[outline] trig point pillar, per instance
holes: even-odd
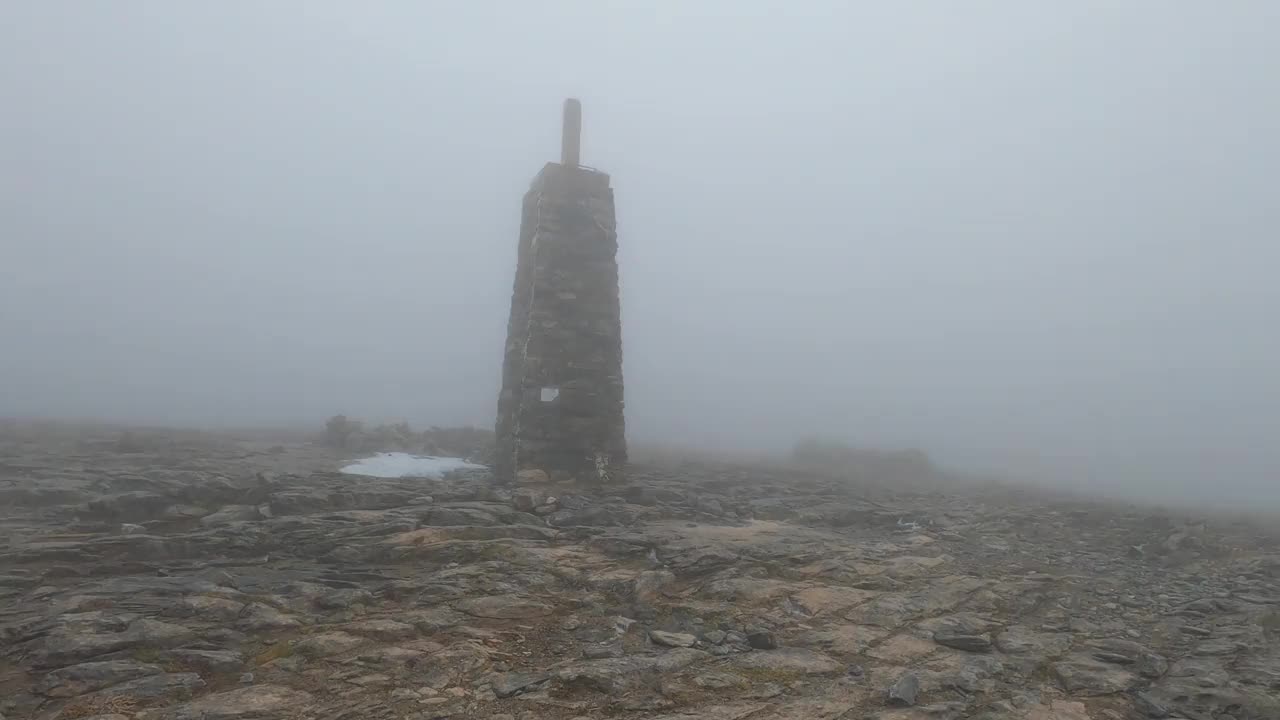
[[[576,99],[565,100],[560,163],[548,163],[534,179],[524,201],[496,427],[497,456],[495,468],[499,482],[511,482],[520,470],[542,470],[555,479],[605,481],[626,461],[617,248],[613,195],[608,174],[580,165],[581,105]]]

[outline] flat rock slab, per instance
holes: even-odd
[[[956,702],[947,702],[915,707],[885,710],[873,715],[865,716],[870,720],[960,720],[963,716],[965,704]],[[1008,720],[1024,720],[1024,718],[1014,716]]]
[[[209,695],[175,707],[144,711],[135,716],[137,720],[233,720],[277,716],[285,716],[304,717],[306,708],[311,704],[313,698],[310,694],[282,686],[265,684],[251,686]]]
[[[924,590],[911,593],[894,593],[881,595],[861,605],[846,613],[845,618],[857,624],[873,625],[888,628],[895,628],[913,620],[949,611],[955,608],[988,583],[978,578],[966,576],[948,576],[933,582]]]
[[[708,653],[688,648],[678,648],[658,655],[642,656],[631,656],[584,661],[573,663],[556,671],[554,678],[559,685],[568,688],[582,688],[606,694],[624,692],[642,682],[645,674],[656,672],[660,673],[677,671],[708,658]]]
[[[163,673],[142,677],[108,687],[85,697],[89,699],[99,698],[125,697],[140,701],[152,701],[167,698],[188,699],[197,691],[205,687],[203,679],[197,673]]]
[[[842,624],[824,630],[809,632],[806,637],[808,644],[815,644],[828,651],[837,655],[859,654],[865,652],[875,643],[887,636],[888,632],[879,628],[849,624]]]
[[[817,586],[804,589],[792,595],[792,601],[805,612],[811,616],[844,612],[850,608],[865,602],[875,597],[878,593],[873,591],[842,587]]]
[[[1005,653],[1019,655],[1028,655],[1045,658],[1054,658],[1063,654],[1071,647],[1073,640],[1069,633],[1056,633],[1038,632],[1023,626],[1011,626],[995,638],[996,648]]]
[[[163,614],[168,616],[180,618],[193,617],[222,621],[233,621],[237,619],[245,607],[245,603],[223,597],[198,595],[185,597],[178,600],[165,610]]]
[[[989,635],[971,635],[957,634],[946,631],[940,631],[934,634],[934,641],[943,646],[968,652],[989,652],[992,647],[992,641]]]
[[[516,595],[493,595],[459,601],[455,605],[455,609],[474,617],[497,619],[524,619],[547,616],[555,612],[553,607],[536,600]]]
[[[311,636],[298,642],[295,646],[296,652],[307,657],[327,657],[352,650],[366,643],[366,639],[343,632],[329,632]]]
[[[43,695],[56,698],[76,696],[142,677],[162,673],[163,669],[158,666],[130,660],[114,660],[112,661],[88,662],[70,666],[55,670],[45,675],[36,683],[35,690]]]
[[[848,473],[683,460],[628,467],[630,484],[514,488],[492,484],[484,472],[432,481],[366,478],[357,483],[331,471],[352,448],[156,436],[155,452],[126,453],[64,437],[39,448],[0,427],[0,502],[10,542],[0,553],[0,647],[6,663],[0,719],[187,720],[404,720],[640,717],[673,720],[1114,720],[1146,717],[1279,720],[1280,655],[1274,641],[1280,592],[1280,529],[1228,522],[998,488],[927,487],[913,483],[849,482]]]
[[[760,712],[769,706],[761,704],[734,704],[700,708],[696,717],[702,720],[744,720],[758,716]],[[677,713],[652,716],[650,720],[691,720],[694,716],[687,713]]]
[[[237,626],[246,631],[262,631],[286,629],[300,627],[303,623],[297,617],[283,612],[273,607],[259,603],[252,603],[246,607],[240,616]]]
[[[348,624],[342,627],[344,631],[391,642],[417,637],[417,628],[412,625],[388,619],[372,619]]]
[[[653,630],[649,631],[649,639],[655,644],[666,647],[675,648],[686,648],[694,646],[697,642],[697,637],[692,634],[668,632],[657,630]]]
[[[243,667],[245,662],[244,658],[239,652],[226,650],[175,649],[167,652],[166,657],[185,667],[205,672],[216,673],[230,673],[238,671]]]
[[[185,627],[149,619],[141,619],[131,623],[124,631],[104,633],[88,632],[72,626],[60,627],[46,636],[33,658],[33,666],[45,668],[62,666],[84,661],[99,655],[135,647],[160,648],[172,647],[189,641],[195,634]]]
[[[782,648],[774,650],[750,652],[735,656],[730,663],[736,669],[768,673],[803,675],[823,675],[844,672],[845,665],[823,653],[801,648]]]
[[[546,681],[552,676],[548,673],[527,673],[513,672],[492,676],[490,683],[495,695],[500,698],[505,698],[513,696],[523,691]]]
[[[1126,691],[1132,688],[1137,680],[1137,676],[1115,665],[1104,663],[1086,656],[1075,656],[1068,660],[1051,664],[1051,673],[1063,689],[1070,693],[1086,696],[1095,696],[1112,694]]]
[[[929,640],[910,633],[903,633],[886,639],[878,645],[866,651],[867,655],[876,659],[895,664],[909,664],[939,652],[937,644]]]
[[[1080,702],[1065,700],[1054,700],[1044,705],[1039,705],[1028,710],[1025,716],[1025,720],[1092,720],[1093,716],[1089,714],[1085,705]]]

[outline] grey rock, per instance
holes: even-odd
[[[315,597],[314,601],[317,607],[329,610],[343,610],[359,604],[369,604],[374,600],[374,596],[367,590],[355,588],[340,588],[338,589],[330,589]]]
[[[1215,657],[1189,657],[1172,664],[1167,673],[1135,697],[1138,707],[1150,717],[1160,717],[1159,713],[1164,712],[1170,717],[1205,718],[1220,718],[1227,714],[1250,720],[1280,718],[1280,701],[1275,691],[1279,684],[1247,684],[1242,682],[1237,668],[1230,668],[1224,659]],[[1274,663],[1270,666],[1280,675],[1280,657],[1272,655],[1268,658],[1257,658],[1252,663]]]
[[[962,702],[943,702],[913,707],[912,711],[890,710],[868,716],[868,720],[903,720],[904,717],[913,720],[960,720],[966,716],[967,705]],[[1058,720],[1058,716],[1051,715],[1049,720]],[[903,716],[903,712],[910,712],[910,715]],[[1074,720],[1069,717],[1065,720]]]
[[[208,515],[211,511],[201,506],[181,504],[176,504],[168,507],[164,510],[162,515],[163,519],[176,521],[197,519]]]
[[[676,578],[673,572],[663,570],[652,570],[641,572],[635,579],[633,585],[633,597],[637,603],[651,603],[663,595],[675,582]]]
[[[142,677],[111,686],[86,696],[86,698],[103,697],[128,697],[140,700],[149,701],[164,698],[188,698],[206,685],[203,680],[197,673],[162,673]]]
[[[434,689],[441,690],[460,682],[475,672],[490,667],[490,657],[486,652],[468,643],[461,643],[450,647],[431,656],[431,663],[427,673],[423,679],[425,684]]]
[[[497,525],[504,524],[497,513],[504,510],[509,513],[511,508],[495,508],[470,505],[439,505],[431,507],[427,516],[423,521],[423,526],[476,526]]]
[[[697,637],[691,634],[681,633],[667,632],[659,630],[649,630],[649,639],[655,644],[666,647],[675,648],[688,648],[694,646],[697,642]]]
[[[754,517],[763,520],[787,520],[794,516],[795,512],[785,500],[780,498],[763,498],[750,501],[748,505],[749,511]]]
[[[127,522],[150,519],[161,515],[166,507],[172,503],[171,498],[157,493],[138,491],[134,491],[105,496],[89,501],[81,513],[85,518],[112,520]]]
[[[856,623],[894,629],[912,620],[952,610],[969,598],[975,592],[989,583],[977,577],[954,576],[937,580],[924,589],[908,593],[886,593],[846,613],[845,618]]]
[[[927,621],[920,624],[921,628],[932,631],[935,642],[944,646],[969,652],[988,652],[992,647],[993,643],[988,631],[993,628],[993,623],[986,619],[971,613],[960,613]]]
[[[545,491],[539,488],[529,487],[522,487],[516,489],[513,493],[513,506],[518,510],[524,512],[532,512],[537,508],[545,503],[547,499],[547,495]]]
[[[89,662],[73,665],[49,672],[38,680],[35,685],[35,691],[49,697],[72,697],[145,676],[163,673],[162,667],[130,660],[112,660],[110,661]]]
[[[547,673],[506,673],[494,676],[489,681],[495,695],[500,698],[506,698],[511,697],[550,679],[551,675]]]
[[[1046,633],[1038,632],[1022,626],[1012,626],[995,637],[995,645],[1002,652],[1015,655],[1029,655],[1042,658],[1055,658],[1061,655],[1071,647],[1072,639],[1068,633]]]
[[[735,656],[730,665],[741,669],[770,671],[783,674],[804,675],[832,675],[844,672],[844,665],[823,653],[801,648],[780,648],[770,652],[748,653]]]
[[[334,503],[328,491],[313,490],[315,491],[285,491],[272,494],[269,501],[269,506],[273,516],[302,515],[328,510],[334,508]]]
[[[921,688],[920,676],[913,672],[907,672],[898,678],[888,690],[888,697],[891,704],[910,706],[916,704]]]
[[[1172,711],[1170,706],[1165,699],[1156,694],[1148,692],[1140,692],[1135,694],[1134,699],[1135,707],[1148,718],[1168,718]]]
[[[714,672],[700,673],[691,679],[693,684],[700,688],[712,690],[739,689],[745,688],[750,684],[749,680],[733,673]]]
[[[449,608],[431,608],[398,615],[401,621],[414,625],[418,630],[427,633],[434,633],[458,626],[466,619],[463,615]]]
[[[1165,658],[1139,643],[1122,639],[1109,638],[1092,641],[1090,645],[1094,650],[1092,656],[1098,660],[1115,664],[1132,665],[1139,674],[1148,678],[1157,678],[1168,672],[1169,664]]]
[[[580,508],[573,508],[565,507],[546,516],[546,523],[552,527],[563,528],[579,526],[600,527],[610,527],[628,524],[632,518],[631,514],[620,509],[594,505]],[[565,499],[560,499],[564,505]]]
[[[152,647],[172,647],[187,642],[194,637],[193,631],[180,625],[143,618],[131,624],[126,632],[136,639],[136,644]]]
[[[246,631],[264,631],[294,628],[302,625],[301,620],[294,616],[283,612],[273,607],[260,603],[251,603],[242,610],[237,626]]]
[[[574,662],[553,672],[553,682],[562,689],[583,689],[611,695],[622,693],[644,683],[648,674],[675,672],[710,657],[705,653],[694,649],[681,648],[651,656],[632,656]]]
[[[136,716],[136,720],[238,720],[244,718],[278,717],[287,713],[294,715],[305,714],[313,699],[308,693],[277,685],[262,684],[207,695],[191,702],[174,707],[143,711]]]
[[[33,666],[40,668],[57,667],[87,660],[96,656],[129,648],[138,647],[167,648],[182,644],[193,637],[193,632],[184,627],[144,618],[135,621],[121,632],[89,632],[73,625],[59,627],[45,636],[31,658]]]
[[[702,496],[697,499],[695,506],[696,509],[709,514],[719,516],[724,514],[724,510],[720,501],[716,498],[708,496]]]
[[[624,656],[625,652],[621,645],[617,643],[608,643],[603,645],[590,645],[583,648],[582,655],[584,659],[595,659],[620,658]]]
[[[457,610],[475,617],[502,619],[526,619],[546,616],[554,612],[554,608],[542,602],[518,595],[492,595],[488,596],[463,600],[454,605]]]
[[[722,548],[702,546],[698,546],[676,552],[664,558],[670,566],[688,575],[697,575],[713,572],[732,565],[738,561],[740,557],[737,553]]]
[[[206,620],[233,621],[239,618],[245,607],[245,603],[224,597],[204,595],[197,595],[180,598],[162,612],[166,616],[183,618],[190,617],[196,617]]]
[[[296,652],[306,657],[326,657],[350,651],[367,643],[363,638],[343,632],[327,632],[309,636],[297,642],[294,647]]]
[[[407,688],[396,688],[391,691],[389,698],[395,701],[408,701],[417,700],[421,697],[417,691]]]
[[[944,631],[933,634],[935,642],[944,646],[969,652],[989,652],[993,644],[989,635],[972,635],[954,634]]]
[[[921,622],[919,626],[923,629],[936,633],[943,633],[953,635],[979,635],[986,634],[994,628],[995,624],[988,619],[972,613],[958,613]]]
[[[366,636],[389,642],[399,641],[413,638],[417,636],[417,629],[412,625],[388,619],[371,619],[346,625],[342,627],[344,631]]]
[[[200,519],[200,524],[205,527],[214,527],[238,522],[253,521],[263,519],[258,507],[251,505],[230,505]]]
[[[228,650],[176,649],[167,652],[166,656],[182,666],[205,672],[217,674],[238,672],[243,666],[246,661],[239,652]]]
[[[754,649],[763,650],[772,650],[778,648],[778,643],[776,638],[772,632],[766,629],[756,628],[747,632],[746,637],[747,644]]]
[[[1070,693],[1085,696],[1094,696],[1112,694],[1127,691],[1136,684],[1137,678],[1134,674],[1113,665],[1106,664],[1087,657],[1075,656],[1072,659],[1054,663],[1050,667],[1051,673],[1063,689]]]

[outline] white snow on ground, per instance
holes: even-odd
[[[441,479],[446,472],[465,469],[481,469],[486,466],[469,463],[459,458],[424,456],[416,456],[405,453],[393,452],[389,453],[379,453],[373,457],[357,461],[340,469],[341,473],[384,478],[419,477],[434,479]]]

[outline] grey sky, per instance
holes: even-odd
[[[1097,486],[1161,490],[1214,499],[1280,501],[1280,362],[1277,170],[1280,166],[1280,4],[1272,2],[709,2],[39,2],[0,4],[0,413],[206,424],[314,423],[332,413],[440,424],[492,423],[514,263],[520,196],[542,163],[557,156],[559,102],[570,94],[584,100],[584,162],[611,172],[617,192],[629,425],[633,439],[772,449],[815,431],[870,445],[919,445],[946,462]]]

